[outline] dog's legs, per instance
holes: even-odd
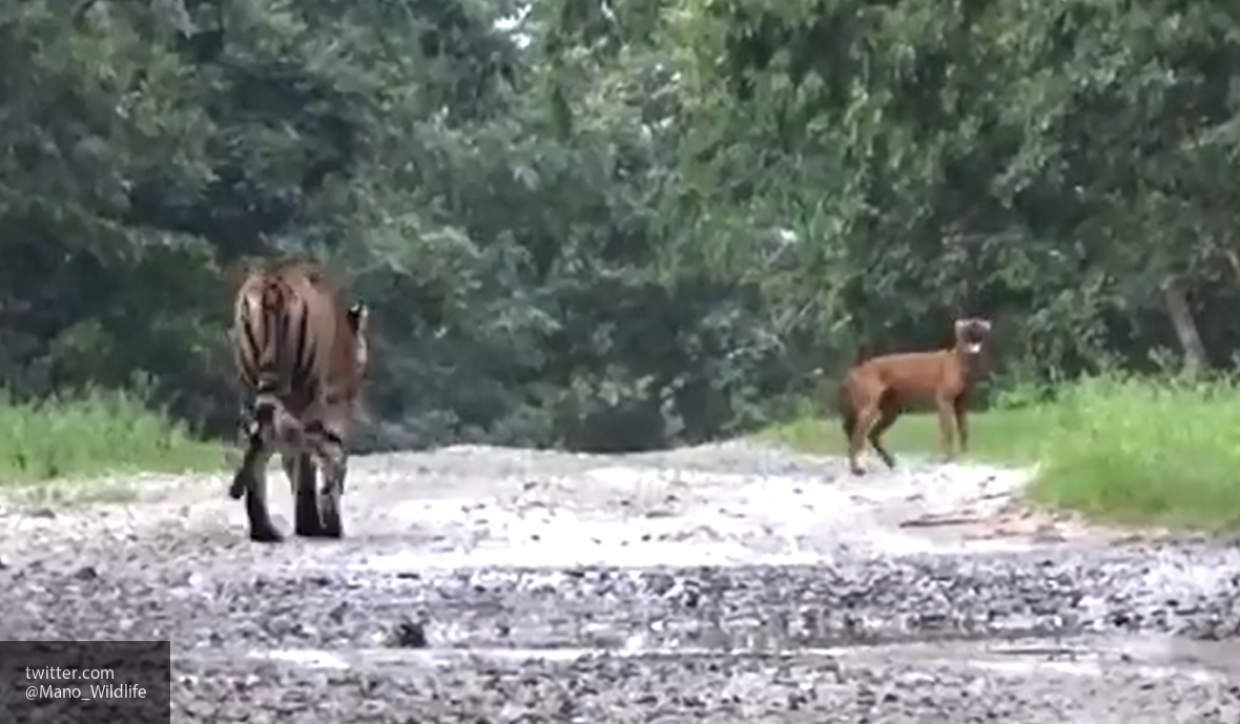
[[[935,400],[938,411],[943,457],[944,461],[949,462],[954,458],[954,435],[955,413],[952,400],[941,395]]]
[[[900,413],[898,406],[893,403],[885,401],[880,407],[880,416],[867,437],[871,445],[890,470],[895,468],[895,462],[894,458],[881,443],[881,435],[891,427],[899,417]]]
[[[853,447],[853,439],[858,420],[856,414],[850,411],[844,411],[841,415],[841,425],[844,433],[849,455],[850,467],[855,467]]]
[[[958,438],[959,442],[959,449],[961,454],[967,453],[969,445],[969,436],[966,416],[965,395],[960,395],[956,399],[953,405]]]
[[[875,426],[881,413],[878,404],[869,403],[859,410],[849,443],[849,458],[850,470],[853,475],[863,475],[866,471],[860,466],[859,457],[864,449],[866,442],[870,437],[870,432]]]

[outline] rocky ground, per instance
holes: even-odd
[[[225,498],[225,477],[142,481],[137,500],[65,507],[12,499],[0,512],[0,635],[4,638],[171,639],[174,658],[172,722],[757,722],[1154,724],[1240,722],[1240,550],[1215,542],[1128,537],[1021,510],[1011,498],[1024,472],[910,463],[904,470],[852,479],[838,460],[814,459],[744,443],[655,454],[594,457],[487,447],[354,458],[345,500],[346,540],[259,546],[246,540],[242,504]],[[273,472],[273,503],[285,530],[292,528],[287,489]]]

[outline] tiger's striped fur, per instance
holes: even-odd
[[[282,538],[270,517],[266,499],[266,466],[272,455],[279,451],[283,468],[292,485],[295,502],[294,532],[300,536],[341,538],[340,501],[347,472],[346,433],[368,364],[367,310],[364,305],[349,306],[341,289],[315,264],[304,261],[280,261],[261,264],[248,269],[235,298],[232,337],[235,361],[241,384],[252,400],[245,454],[228,493],[234,498],[245,497],[251,540],[276,543]],[[322,486],[315,490],[316,467],[322,470]]]

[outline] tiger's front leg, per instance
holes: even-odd
[[[341,501],[347,469],[347,457],[341,447],[339,456],[333,456],[325,460],[322,465],[323,477],[322,484],[318,492],[317,506],[319,517],[319,532],[322,537],[340,539],[343,535],[341,516]]]
[[[341,516],[341,499],[347,473],[347,452],[339,435],[333,433],[317,423],[312,423],[307,427],[322,475],[322,480],[317,497],[317,506],[319,527],[318,537],[340,539],[343,535]]]
[[[280,542],[283,538],[271,518],[267,502],[266,467],[272,453],[255,435],[247,446],[241,466],[235,474],[230,493],[235,498],[244,493],[247,518],[249,527],[249,536],[254,542],[271,543]]]
[[[315,459],[309,452],[300,451],[296,453],[287,453],[282,456],[283,467],[291,485],[294,502],[294,531],[296,535],[304,537],[318,537],[322,534],[317,501]]]

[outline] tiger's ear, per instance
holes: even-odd
[[[367,334],[367,328],[369,312],[367,307],[364,303],[358,302],[349,306],[347,313],[347,322],[354,335],[354,350],[356,366],[364,376],[369,365],[369,346]]]
[[[234,292],[240,288],[250,276],[264,272],[266,267],[262,258],[247,257],[228,265],[223,271],[224,278],[230,289]]]
[[[369,312],[367,305],[362,302],[356,302],[348,307],[348,322],[354,334],[360,337],[365,335],[367,331]]]

